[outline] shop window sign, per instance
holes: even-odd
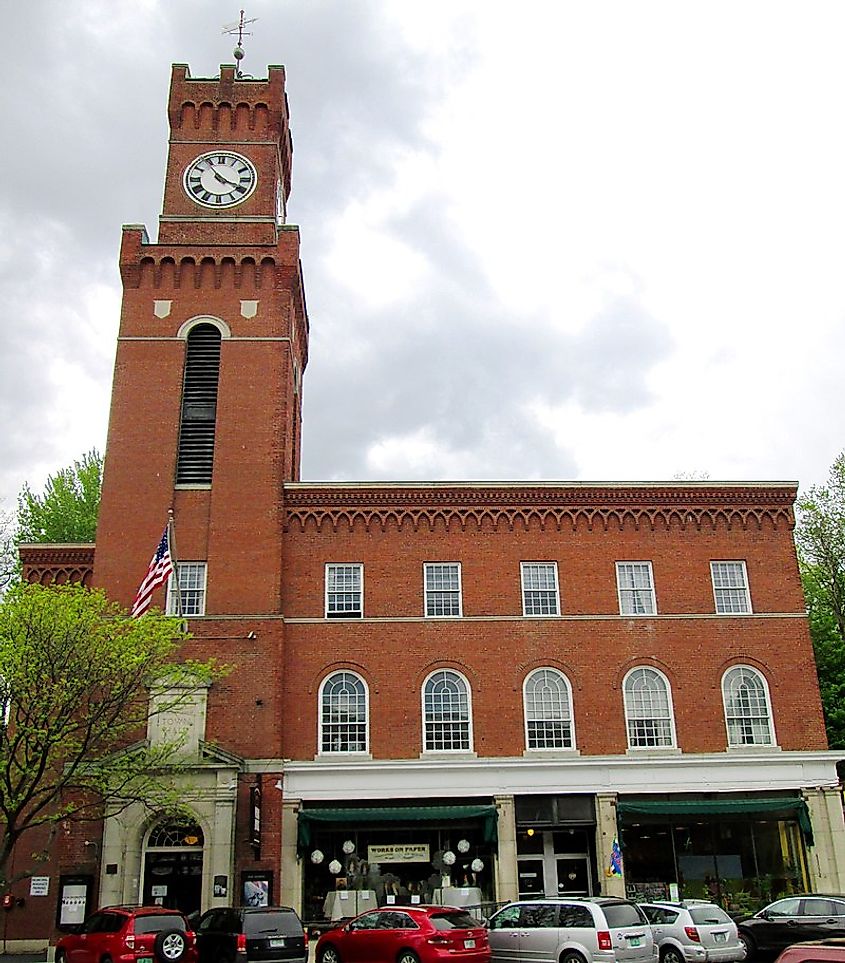
[[[368,846],[367,850],[369,863],[429,863],[429,844],[409,844],[374,845]]]

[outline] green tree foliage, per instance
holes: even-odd
[[[134,620],[101,592],[68,585],[48,587],[17,583],[0,601],[0,829],[0,885],[6,884],[10,855],[23,836],[38,826],[54,830],[61,820],[99,819],[107,803],[111,811],[139,800],[158,810],[179,810],[173,776],[179,772],[182,737],[175,733],[171,741],[149,745],[146,741],[147,715],[173,710],[189,698],[197,685],[207,683],[215,670],[212,664],[173,661],[185,637],[179,621],[153,612]],[[151,686],[158,697],[150,702]]]
[[[829,741],[832,748],[845,748],[845,452],[833,464],[826,484],[812,487],[797,501],[799,512],[796,535],[803,587],[806,599]]]
[[[103,459],[95,448],[69,466],[49,476],[43,494],[34,494],[26,483],[18,497],[17,528],[17,540],[21,542],[50,542],[61,543],[92,542],[95,538],[100,501]]]
[[[0,597],[17,573],[18,565],[15,537],[15,529],[14,522],[11,516],[0,508]]]

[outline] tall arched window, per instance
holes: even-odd
[[[626,676],[623,683],[624,704],[629,748],[650,748],[671,747],[675,745],[674,723],[669,683],[663,674],[653,668],[641,666],[630,671]]]
[[[572,749],[574,745],[571,693],[568,681],[562,673],[552,668],[541,668],[531,673],[526,679],[524,685],[524,698],[526,733],[526,745],[528,749]]]
[[[439,670],[428,677],[423,686],[423,714],[424,718],[423,745],[424,751],[470,751],[472,747],[470,690],[465,678],[453,670]]]
[[[205,322],[193,326],[187,335],[176,479],[177,483],[192,484],[210,483],[212,477],[217,401],[221,348],[221,331],[213,324]]]
[[[735,666],[726,671],[722,680],[722,689],[729,746],[764,745],[774,745],[772,717],[768,689],[764,677],[757,671],[747,666]]]
[[[320,753],[368,752],[368,697],[367,688],[362,678],[349,671],[339,671],[326,678],[321,687],[319,701],[320,708],[319,735]]]

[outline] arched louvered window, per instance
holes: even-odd
[[[176,479],[177,483],[192,484],[210,483],[212,476],[221,345],[221,333],[215,325],[201,322],[191,329],[187,336],[186,358],[184,371],[181,420]]]
[[[526,679],[524,685],[524,699],[526,730],[527,749],[572,749],[574,745],[570,688],[565,676],[554,668],[541,668],[531,673]]]
[[[764,677],[758,672],[747,666],[734,666],[725,673],[722,680],[722,687],[728,737],[728,745],[732,747],[750,745],[774,745],[774,740],[771,709],[767,687]]]

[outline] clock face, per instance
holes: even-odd
[[[210,208],[224,208],[240,203],[252,193],[256,185],[257,177],[255,167],[245,156],[228,151],[213,151],[199,156],[191,162],[185,171],[183,183],[186,193],[197,203]]]

